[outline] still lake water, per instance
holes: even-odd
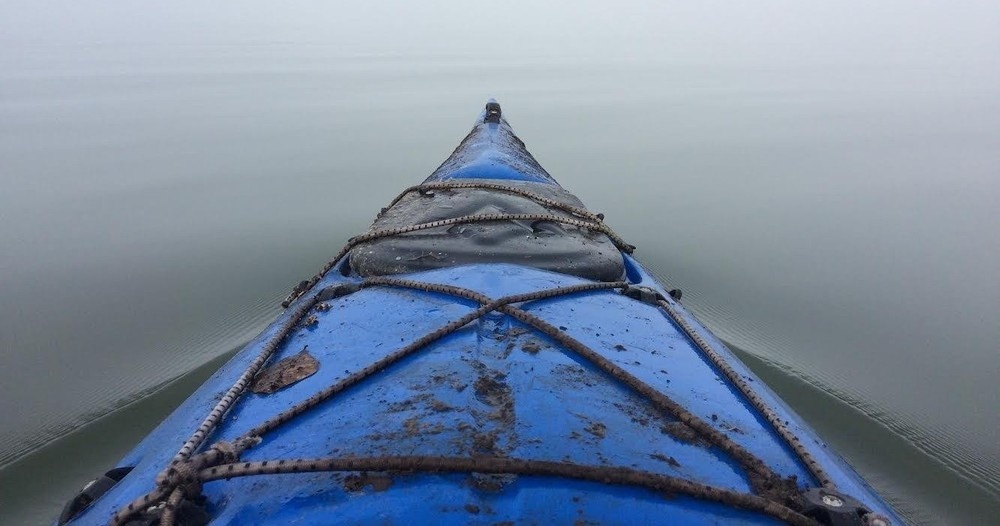
[[[231,354],[275,316],[288,287],[311,275],[402,188],[425,178],[458,143],[488,96],[498,97],[511,124],[548,171],[639,248],[635,254],[670,286],[684,289],[685,302],[909,518],[916,523],[983,523],[1000,513],[1000,73],[962,62],[818,65],[542,56],[516,59],[456,53],[356,54],[331,46],[264,43],[250,45],[26,46],[0,54],[0,444],[0,522],[11,525],[49,521],[78,487],[110,466]]]

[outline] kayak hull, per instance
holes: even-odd
[[[601,469],[624,468],[744,493],[755,490],[739,462],[591,359],[508,314],[493,310],[369,375],[267,433],[241,455],[240,462],[273,462],[312,459],[462,458],[488,464],[487,459],[511,459]],[[395,469],[388,468],[260,475],[208,481],[201,486],[202,505],[213,524],[436,523],[716,524],[721,523],[777,524],[774,517],[724,503],[634,485],[551,474]],[[226,364],[118,464],[132,468],[129,474],[75,518],[74,524],[104,524],[129,503],[156,489],[156,479],[220,399],[273,341],[280,341],[268,365],[308,354],[312,371],[255,392],[244,392],[226,412],[206,443],[235,442],[268,420],[477,309],[481,302],[444,293],[393,286],[343,287],[364,282],[343,257],[273,323]],[[821,485],[797,454],[686,331],[693,330],[783,420],[840,491],[897,525],[904,522],[858,475],[631,256],[622,253],[623,281],[668,303],[673,314],[648,301],[608,288],[522,302],[516,305],[595,352],[627,375],[667,396],[762,461],[779,476],[804,489]],[[428,181],[463,179],[513,181],[542,185],[556,185],[502,121],[480,121],[461,147]],[[481,262],[403,273],[395,278],[464,289],[492,299],[594,282],[585,278],[521,264]],[[347,289],[344,295],[316,300],[316,294]]]

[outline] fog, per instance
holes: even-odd
[[[162,3],[89,1],[71,2],[9,0],[0,5],[0,38],[7,53],[16,53],[24,46],[41,44],[110,45],[296,44],[334,46],[343,53],[404,55],[436,53],[512,57],[565,56],[684,62],[787,63],[909,65],[946,62],[982,66],[997,65],[1000,54],[1000,8],[991,1],[945,2],[800,2],[791,0],[755,2],[674,2],[652,1],[594,2],[547,2],[517,1],[486,4],[439,1],[344,2],[184,1]],[[978,73],[995,79],[1000,68],[983,68]]]

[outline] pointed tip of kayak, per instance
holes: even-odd
[[[482,119],[484,123],[500,123],[502,114],[501,108],[498,102],[491,97],[486,104],[482,114]]]
[[[494,99],[490,97],[470,132],[449,157],[427,178],[424,182],[441,181],[456,179],[480,179],[507,180],[558,184],[544,169],[527,150],[524,144],[515,134],[509,124],[503,116],[500,104]]]

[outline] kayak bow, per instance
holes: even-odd
[[[495,101],[490,101],[465,140],[422,184],[406,189],[312,279],[301,282],[285,301],[286,311],[202,386],[113,469],[68,504],[59,524],[435,523],[756,524],[904,524],[900,516],[680,303],[680,291],[663,288],[631,255],[633,248],[545,171],[514,134]]]

